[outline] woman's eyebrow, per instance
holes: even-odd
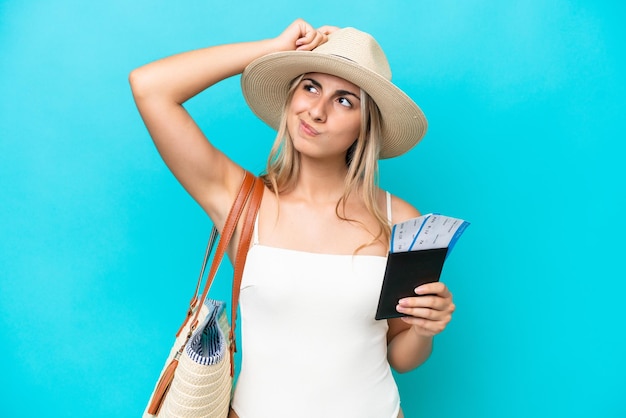
[[[311,83],[316,87],[320,89],[322,88],[322,85],[317,81],[311,78],[303,78],[302,81],[307,81]]]
[[[336,95],[341,96],[349,95],[354,97],[360,101],[360,96],[355,93],[352,92],[347,90],[337,90],[335,93]]]
[[[340,89],[340,90],[335,91],[335,95],[340,96],[342,96],[349,95],[354,97],[360,101],[360,95],[357,94],[348,90],[344,90]],[[308,78],[303,78],[302,81],[307,81],[314,85],[315,87],[319,89],[323,89],[323,87],[317,80],[310,78],[306,77]]]

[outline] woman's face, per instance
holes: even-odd
[[[296,150],[305,155],[315,158],[344,158],[348,149],[357,138],[360,130],[361,117],[360,88],[353,84],[339,77],[321,73],[309,73],[304,76],[296,88],[289,106],[287,108],[287,128]]]

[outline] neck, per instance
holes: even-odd
[[[293,192],[308,200],[319,202],[331,202],[336,203],[344,193],[345,179],[348,170],[343,161],[322,161],[303,158],[301,162],[300,174],[295,188]]]

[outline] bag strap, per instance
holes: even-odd
[[[218,230],[213,226],[205,253],[205,255],[194,293],[190,302],[186,317],[176,334],[177,338],[185,327],[189,320],[193,317],[192,324],[190,328],[189,335],[194,331],[197,325],[200,311],[199,306],[196,310],[197,304],[202,304],[206,297],[210,287],[225,253],[247,201],[254,187],[254,183],[262,182],[246,170],[244,176],[241,186],[228,214],[218,244],[201,296],[199,294],[205,270],[215,242],[218,236]]]
[[[243,272],[251,242],[256,218],[261,202],[264,190],[264,185],[261,179],[255,178],[252,194],[250,198],[250,202],[243,225],[235,260],[231,309],[231,324],[229,336],[231,361],[231,376],[234,376],[234,354],[237,350],[236,345],[235,331],[238,303]]]

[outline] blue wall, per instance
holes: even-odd
[[[413,373],[398,376],[407,417],[626,417],[625,276],[623,270],[625,138],[622,120],[625,104],[624,2],[559,0],[499,1],[317,1],[300,7],[287,0],[223,2],[193,0],[165,1],[2,0],[0,4],[0,342],[3,417],[135,417],[140,414],[188,301],[210,224],[162,164],[133,105],[127,81],[129,70],[170,53],[220,43],[272,36],[296,17],[303,16],[316,25],[356,26],[375,35],[386,50],[394,70],[394,80],[421,105],[431,122],[427,137],[412,153],[382,164],[381,185],[415,204],[423,213],[437,211],[473,222],[446,265],[443,277],[455,294],[458,309],[449,328],[437,338],[435,351],[429,362]],[[259,172],[274,134],[246,110],[236,78],[193,100],[188,106],[216,144],[249,169]],[[218,298],[229,293],[224,279],[215,290]]]

